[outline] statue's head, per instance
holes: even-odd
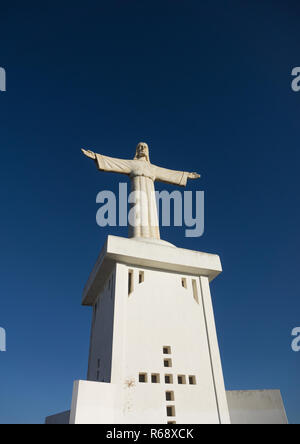
[[[137,145],[136,149],[136,153],[134,159],[143,159],[149,162],[150,164],[149,151],[148,144],[141,142]]]

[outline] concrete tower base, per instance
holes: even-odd
[[[241,417],[245,422],[245,415],[240,416],[236,409],[244,403],[240,395],[238,399],[231,394],[226,396],[210,291],[210,283],[222,270],[219,256],[178,248],[170,244],[109,236],[84,289],[82,305],[93,306],[93,316],[87,381],[76,381],[74,385],[71,411],[47,419],[46,423],[95,424],[231,424],[227,398],[234,409],[234,421]]]

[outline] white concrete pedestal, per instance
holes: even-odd
[[[209,286],[209,282],[222,271],[219,256],[177,248],[173,246],[109,236],[86,285],[83,296],[83,305],[93,306],[93,315],[88,374],[88,381],[76,381],[74,385],[70,423],[122,424],[165,424],[173,422],[180,424],[230,423]]]

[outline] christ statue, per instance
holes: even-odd
[[[133,212],[133,217],[129,224],[129,237],[134,238],[160,239],[160,235],[157,208],[155,195],[154,182],[157,181],[186,187],[187,179],[196,179],[201,176],[194,172],[192,173],[167,169],[151,164],[149,156],[149,149],[147,143],[140,143],[137,145],[135,157],[131,160],[108,157],[89,150],[82,149],[82,152],[88,157],[94,160],[99,170],[104,171],[124,174],[129,176],[131,180],[131,190],[135,198]]]

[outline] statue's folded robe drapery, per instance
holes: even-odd
[[[98,169],[102,171],[119,173],[128,175],[131,179],[131,191],[135,192],[134,220],[130,220],[130,237],[139,237],[160,239],[159,227],[156,202],[155,196],[154,181],[158,181],[181,186],[186,186],[189,173],[185,172],[172,170],[156,166],[143,159],[135,159],[131,160],[114,158],[106,156],[100,154],[96,154],[96,161]]]

